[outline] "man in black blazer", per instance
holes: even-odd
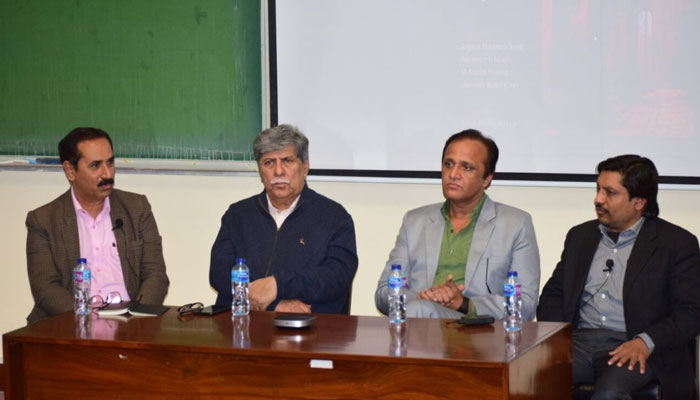
[[[584,383],[593,383],[595,387],[594,399],[629,399],[635,390],[656,379],[660,382],[665,399],[689,399],[694,393],[693,359],[694,339],[700,332],[700,251],[697,238],[689,232],[658,217],[658,173],[650,159],[634,155],[624,155],[605,160],[598,165],[597,193],[594,201],[597,218],[572,228],[567,235],[561,259],[542,291],[537,312],[538,320],[568,322],[573,324],[573,382],[575,386]]]

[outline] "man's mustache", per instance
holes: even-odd
[[[109,178],[100,180],[97,186],[99,187],[107,185],[114,185],[114,179],[113,178]]]
[[[601,211],[607,214],[609,213],[603,206],[599,204],[595,204],[595,207],[596,211]]]
[[[290,182],[290,180],[286,178],[273,178],[270,183],[271,184],[273,185],[281,183],[284,184],[289,184]]]

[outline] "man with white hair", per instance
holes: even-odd
[[[308,139],[292,125],[280,125],[261,132],[254,141],[254,152],[264,189],[262,193],[232,204],[222,218],[221,227],[211,252],[210,283],[218,292],[217,305],[231,304],[232,299],[230,274],[236,258],[245,258],[250,271],[249,296],[252,310],[268,310],[305,313],[349,313],[350,288],[358,265],[353,219],[342,206],[310,189],[305,181],[309,171]]]

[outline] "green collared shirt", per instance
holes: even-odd
[[[443,234],[437,269],[433,285],[438,285],[444,283],[448,275],[452,275],[453,281],[456,285],[460,285],[465,284],[465,268],[476,224],[486,198],[485,193],[481,199],[471,212],[469,224],[464,228],[455,234],[452,224],[449,218],[449,201],[446,201],[441,208],[441,212],[445,220],[445,226]],[[471,304],[469,314],[477,312]]]

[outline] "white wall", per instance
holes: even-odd
[[[219,227],[220,218],[230,203],[259,192],[262,188],[258,177],[148,174],[121,173],[117,172],[117,188],[146,194],[150,200],[164,243],[165,260],[171,283],[166,305],[179,305],[194,301],[213,303],[216,294],[208,284],[209,252]],[[343,204],[355,220],[360,265],[353,286],[352,314],[377,315],[372,295],[380,272],[393,245],[404,212],[418,206],[442,200],[440,186],[434,184],[325,182],[311,179],[310,187]],[[25,249],[26,231],[24,223],[27,212],[55,198],[69,188],[61,171],[32,171],[0,170],[0,266],[3,270],[0,282],[0,304],[4,305],[0,318],[0,334],[22,327],[33,303],[27,281]],[[540,250],[542,265],[542,286],[551,273],[559,257],[566,232],[571,226],[593,217],[592,204],[594,193],[593,185],[585,188],[501,186],[496,182],[488,191],[493,199],[524,209],[532,214]],[[661,216],[700,235],[700,191],[663,189],[660,194]]]

